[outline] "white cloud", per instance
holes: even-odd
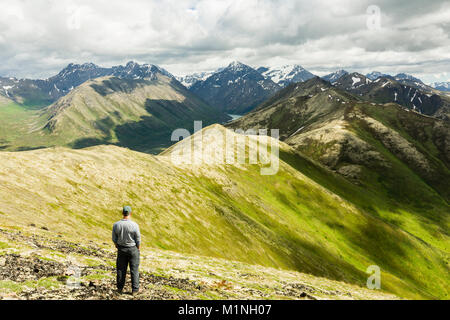
[[[254,66],[289,63],[298,63],[318,73],[325,73],[341,67],[362,72],[374,69],[384,72],[411,72],[430,81],[436,81],[435,74],[443,74],[443,70],[450,70],[450,55],[449,24],[450,4],[446,1],[392,1],[382,0],[374,1],[344,0],[340,1],[272,0],[177,0],[159,1],[131,0],[127,1],[87,0],[22,0],[18,1],[0,0],[0,75],[13,75],[23,77],[44,77],[52,75],[70,62],[92,62],[107,66],[132,60],[158,64],[176,74],[190,73],[199,70],[210,70],[225,65],[232,60],[240,60]],[[367,9],[371,5],[376,5],[381,9],[380,28],[372,31],[367,28]]]

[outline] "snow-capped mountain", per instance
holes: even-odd
[[[366,77],[373,81],[374,80],[375,80],[381,77],[390,77],[390,75],[376,71],[373,71],[373,72],[366,74]]]
[[[310,72],[299,65],[286,65],[281,67],[271,67],[269,68],[265,67],[261,67],[257,69],[266,79],[269,79],[276,83],[282,87],[285,87],[291,83],[300,82],[304,82],[316,76]]]
[[[114,76],[119,78],[132,79],[145,79],[150,80],[154,79],[157,73],[173,78],[171,74],[162,68],[152,64],[143,64],[141,65],[133,61],[129,61],[125,66],[120,65],[109,68],[103,68],[92,63],[78,64],[70,64],[55,76],[48,79],[46,81],[52,84],[56,90],[60,90],[64,95],[77,86],[88,80],[106,76]]]
[[[438,112],[441,109],[446,111],[450,107],[450,103],[431,91],[430,93],[429,87],[422,83],[425,89],[420,86],[421,82],[410,80],[411,78],[397,80],[390,76],[386,77],[380,77],[373,81],[363,75],[356,73],[352,73],[342,77],[332,85],[339,88],[343,89],[365,100],[378,103],[396,103],[416,112],[431,116],[441,117],[445,120],[446,115],[440,116]]]
[[[206,79],[198,81],[190,87],[190,91],[199,96],[211,105],[232,114],[242,114],[252,109],[265,100],[281,88],[271,80],[265,78],[256,70],[245,64],[236,61],[231,63],[225,68],[213,74]]]
[[[409,74],[404,73],[400,73],[398,74],[393,77],[397,80],[406,80],[415,82],[424,83],[421,80]]]
[[[450,82],[434,82],[436,83],[432,83],[430,86],[438,90],[443,91],[450,91]]]
[[[345,90],[351,90],[356,89],[369,84],[373,82],[367,77],[359,73],[354,72],[343,76],[333,83],[334,86],[341,88]]]
[[[322,79],[327,81],[331,83],[333,83],[335,82],[342,77],[348,74],[348,72],[342,69],[335,72],[334,72],[322,77]]]
[[[68,93],[75,87],[88,80],[108,75],[110,75],[111,71],[109,68],[103,68],[96,65],[92,63],[76,64],[71,63],[56,75],[45,80],[49,87],[49,95],[53,98],[58,98]]]
[[[421,80],[409,74],[404,73],[400,73],[396,75],[395,74],[394,79],[405,85],[415,87],[413,88],[424,90],[431,92],[432,88],[423,83]]]
[[[110,70],[110,75],[121,78],[128,79],[139,79],[154,80],[157,74],[161,74],[170,78],[175,78],[174,76],[164,69],[158,66],[151,64],[143,64],[141,65],[133,61],[129,61],[125,66],[120,65],[118,66],[113,66]]]
[[[176,78],[179,82],[183,84],[186,88],[189,88],[193,86],[196,82],[200,81],[204,81],[208,78],[213,74],[217,72],[218,71],[205,71],[203,72],[199,72],[183,76],[177,77]]]
[[[47,105],[67,94],[73,89],[88,80],[106,76],[113,76],[128,79],[142,79],[151,80],[155,79],[158,73],[171,78],[175,77],[162,68],[151,64],[145,64],[141,65],[135,62],[131,61],[124,66],[114,66],[110,68],[101,67],[92,63],[76,64],[71,63],[54,76],[44,80],[19,79],[13,78],[0,78],[0,94],[5,96],[20,103],[35,105]]]

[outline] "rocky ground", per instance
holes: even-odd
[[[380,292],[295,272],[261,267],[230,261],[205,257],[184,255],[174,252],[143,248],[141,255],[141,290],[138,296],[130,296],[130,287],[126,287],[124,294],[118,294],[115,290],[114,250],[107,244],[95,245],[94,243],[82,244],[67,241],[43,227],[30,226],[26,231],[0,227],[0,299],[30,299],[34,300],[71,299],[196,299],[393,299],[397,297]]]

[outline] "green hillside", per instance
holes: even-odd
[[[80,150],[56,148],[15,153],[1,153],[0,193],[2,224],[22,228],[30,224],[43,225],[67,239],[79,238],[109,242],[111,224],[118,219],[118,211],[125,202],[135,207],[135,220],[140,224],[146,246],[190,254],[202,255],[302,272],[365,287],[367,266],[378,265],[382,271],[382,289],[407,298],[448,298],[449,282],[447,217],[442,215],[441,225],[419,230],[431,238],[421,237],[407,224],[386,221],[380,212],[384,212],[391,217],[400,215],[382,203],[376,208],[361,205],[371,194],[362,195],[362,190],[320,165],[303,157],[290,147],[282,143],[280,171],[274,176],[261,176],[259,165],[192,165],[174,166],[171,161],[171,149],[157,157],[112,146],[102,146]],[[204,128],[204,144],[217,150],[223,147],[215,138],[214,132]],[[412,227],[424,225],[416,223],[416,216],[405,209],[400,214],[411,215]],[[189,143],[188,139],[179,144]]]
[[[292,85],[254,111],[228,125],[233,128],[253,129],[264,128],[280,128],[280,138],[306,158],[302,160],[292,155],[280,155],[284,160],[324,186],[373,216],[401,229],[432,247],[441,251],[444,257],[444,264],[448,263],[449,244],[450,190],[448,183],[450,176],[449,163],[450,129],[448,123],[410,111],[395,104],[378,104],[365,102],[341,90],[328,86],[316,79],[303,84]],[[335,180],[331,179],[329,172],[320,173],[304,169],[310,167],[309,161],[316,161],[334,172]]]
[[[46,121],[40,117],[39,111],[18,104],[10,100],[0,100],[0,150],[10,150],[12,149],[19,150],[36,147],[40,146],[40,134],[35,132],[40,130]],[[15,145],[15,141],[19,140],[23,141],[23,145]]]

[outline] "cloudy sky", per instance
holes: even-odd
[[[71,62],[92,62],[105,66],[122,64],[130,60],[161,65],[176,75],[215,69],[235,60],[254,66],[275,66],[296,63],[319,75],[343,68],[352,71],[367,72],[375,70],[390,73],[406,72],[421,77],[425,82],[450,81],[450,1],[404,0],[315,0],[126,0],[0,0],[0,75],[39,78],[51,76]]]

